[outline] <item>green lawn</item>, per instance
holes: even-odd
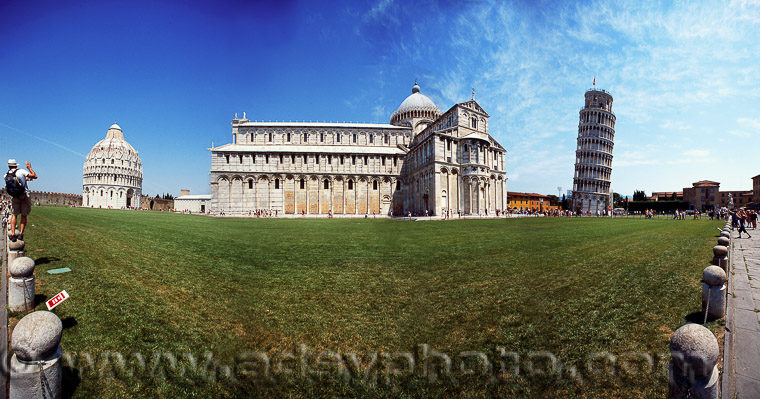
[[[667,390],[668,337],[691,313],[701,310],[701,271],[709,262],[720,221],[621,219],[527,219],[418,222],[387,220],[339,220],[221,219],[168,213],[38,207],[31,212],[26,253],[37,260],[38,294],[49,298],[65,288],[72,297],[55,310],[65,324],[63,339],[66,393],[78,397],[247,397],[251,396],[324,397],[452,396],[583,397],[665,397]],[[422,345],[451,357],[452,372],[446,373],[443,362],[422,354]],[[461,356],[463,351],[483,352],[494,372],[473,354]],[[51,275],[45,270],[69,266],[70,273]],[[307,346],[305,361],[300,360],[298,345]],[[607,352],[617,360],[612,363],[596,352]],[[552,374],[547,353],[557,358]],[[270,361],[269,373],[264,373],[264,354]]]

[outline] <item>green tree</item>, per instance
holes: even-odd
[[[633,200],[636,201],[645,201],[647,200],[646,193],[642,190],[635,190],[633,196]]]

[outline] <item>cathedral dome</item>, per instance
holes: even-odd
[[[108,130],[105,138],[97,142],[92,148],[86,159],[95,158],[110,158],[138,160],[139,161],[137,151],[125,140],[121,128],[115,122]]]
[[[419,86],[416,81],[412,89],[412,94],[405,99],[398,108],[391,116],[391,124],[398,125],[403,125],[405,124],[412,125],[411,119],[425,119],[434,120],[441,115],[441,111],[430,98],[421,93]]]

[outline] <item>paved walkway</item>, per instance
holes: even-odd
[[[745,233],[739,239],[736,231],[732,232],[731,266],[729,275],[728,298],[724,355],[723,398],[760,398],[760,230],[748,230],[753,237],[748,239]]]

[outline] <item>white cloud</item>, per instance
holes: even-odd
[[[609,89],[615,100],[613,109],[617,116],[614,168],[684,164],[683,169],[675,166],[662,173],[646,178],[658,187],[666,177],[672,181],[697,182],[712,158],[709,150],[695,149],[693,145],[719,141],[730,135],[754,141],[749,145],[760,146],[760,120],[744,117],[760,99],[760,69],[755,60],[760,51],[760,1],[725,1],[712,4],[697,2],[654,3],[633,1],[611,3],[596,1],[530,9],[510,2],[492,1],[458,6],[456,16],[444,21],[434,16],[414,21],[414,34],[396,45],[396,58],[426,65],[430,74],[425,83],[440,97],[434,99],[442,108],[469,98],[470,87],[476,86],[476,99],[492,115],[489,125],[493,136],[508,149],[509,176],[516,191],[550,192],[550,188],[571,183],[579,109],[583,106],[583,95],[595,75],[598,88]],[[612,173],[626,180],[612,182],[621,193],[643,188],[633,173]],[[533,179],[530,164],[541,164],[550,168],[543,179]],[[699,160],[705,167],[692,165]]]
[[[706,157],[710,155],[710,152],[707,150],[690,150],[684,152],[683,155],[690,157]]]

